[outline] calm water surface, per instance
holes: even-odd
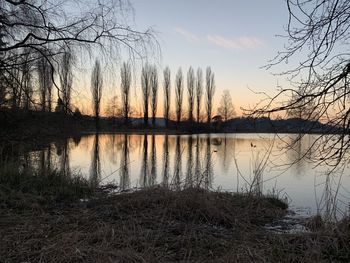
[[[30,153],[29,158],[34,166],[53,166],[68,173],[79,172],[94,184],[116,183],[121,190],[158,185],[165,185],[173,187],[181,187],[187,185],[197,185],[210,189],[219,189],[227,191],[250,191],[268,193],[278,193],[280,197],[288,199],[293,210],[300,211],[306,215],[314,214],[318,211],[328,214],[334,212],[334,202],[337,202],[337,213],[347,213],[350,199],[350,170],[347,166],[340,172],[333,172],[331,176],[327,175],[328,167],[317,165],[306,158],[292,165],[286,165],[292,163],[304,155],[311,158],[313,151],[307,152],[314,140],[315,135],[307,135],[290,149],[286,149],[284,143],[293,141],[298,135],[278,135],[266,134],[262,135],[252,134],[173,135],[143,135],[103,134],[85,136],[79,139],[58,142],[43,150]]]

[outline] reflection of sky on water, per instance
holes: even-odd
[[[183,135],[139,135],[107,134],[97,136],[93,135],[85,136],[78,140],[69,139],[67,143],[61,141],[50,145],[51,151],[37,152],[31,155],[32,162],[39,161],[34,165],[40,168],[50,158],[50,165],[56,164],[57,168],[68,172],[77,171],[94,183],[100,182],[104,184],[113,182],[119,185],[122,190],[134,187],[150,186],[158,184],[169,185],[176,183],[191,185],[199,185],[206,188],[227,190],[228,191],[247,190],[254,181],[254,176],[259,165],[262,171],[258,186],[265,193],[276,191],[286,195],[292,201],[291,205],[298,208],[305,207],[311,209],[312,213],[317,212],[317,204],[323,209],[328,209],[326,200],[331,200],[334,195],[340,176],[336,174],[327,178],[324,174],[325,168],[306,160],[299,161],[290,167],[284,164],[290,164],[304,155],[312,157],[312,151],[307,152],[314,139],[311,134],[292,144],[298,135],[281,135],[277,137],[273,135],[241,134]],[[339,205],[344,210],[348,205],[350,184],[349,169],[345,168],[338,196],[341,201]],[[290,144],[290,149],[286,150],[284,142]],[[319,201],[315,202],[315,194]],[[266,166],[261,164],[266,161]]]

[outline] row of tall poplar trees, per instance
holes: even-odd
[[[172,99],[171,70],[167,66],[163,71],[162,85],[163,89],[163,115],[167,128],[169,125],[171,104],[175,102],[175,120],[178,125],[184,116],[184,91],[186,86],[187,90],[188,114],[186,119],[190,122],[201,122],[201,112],[203,96],[204,96],[206,119],[207,123],[211,123],[214,93],[215,91],[215,77],[210,67],[206,68],[205,84],[203,81],[203,71],[199,67],[196,72],[191,66],[187,72],[186,85],[184,75],[180,66],[175,76],[174,86],[175,100]],[[158,103],[159,81],[157,66],[146,64],[142,67],[141,74],[142,113],[145,127],[149,124],[149,118],[151,117],[153,126],[155,126]],[[130,98],[131,76],[131,67],[129,63],[123,62],[120,73],[121,79],[121,111],[125,124],[129,124],[130,110]],[[92,79],[92,84],[93,104],[97,105],[98,98],[94,95],[96,92],[97,86],[95,81],[96,77],[93,72]],[[97,111],[94,111],[96,118],[98,118]],[[97,68],[98,61],[94,68]]]

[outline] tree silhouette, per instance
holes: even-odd
[[[121,88],[122,108],[122,114],[124,118],[124,124],[127,125],[128,123],[129,114],[130,110],[130,95],[131,75],[131,67],[129,63],[124,62],[121,69]]]
[[[149,101],[151,89],[151,74],[152,68],[147,64],[142,68],[141,77],[141,83],[142,93],[143,105],[144,125],[147,126],[148,126],[148,120],[149,116],[148,112],[149,108]]]
[[[33,101],[33,96],[32,75],[31,73],[32,69],[32,64],[30,60],[30,56],[27,48],[23,53],[23,59],[21,65],[21,69],[22,75],[21,82],[22,98],[21,103],[22,101],[22,106],[25,110],[29,110],[31,105]]]
[[[279,73],[288,77],[292,88],[281,88],[275,95],[270,96],[267,103],[261,103],[249,112],[257,116],[269,116],[276,113],[288,115],[304,107],[308,107],[308,116],[304,116],[336,128],[325,130],[323,135],[317,137],[313,146],[315,162],[325,162],[330,165],[336,166],[347,159],[350,142],[348,138],[350,123],[349,97],[350,53],[348,41],[350,37],[350,18],[349,14],[350,2],[346,0],[312,1],[286,0],[289,13],[287,29],[288,45],[265,67],[269,69],[277,64],[297,60],[297,65]]]
[[[6,95],[6,83],[5,85],[6,79],[4,73],[3,66],[2,68],[2,63],[0,63],[0,102],[0,106],[4,105],[6,101],[5,99]],[[0,22],[0,50],[5,47],[6,45],[4,38],[5,36],[4,27]],[[0,61],[2,61],[4,57],[4,52],[2,52],[0,51]]]
[[[201,103],[203,92],[203,73],[201,68],[198,68],[197,70],[196,87],[196,102],[197,120],[198,124],[200,120],[200,115]]]
[[[155,125],[157,108],[158,92],[158,75],[156,66],[153,66],[151,69],[150,83],[151,89],[151,103],[152,121],[152,126],[154,127]]]
[[[45,57],[43,57],[37,61],[37,66],[39,85],[40,95],[40,99],[41,107],[42,111],[47,111],[51,112],[52,98],[52,91],[53,83],[51,75],[52,77],[52,69],[50,64]]]
[[[225,122],[236,115],[235,110],[233,105],[231,96],[229,90],[224,90],[220,102],[220,106],[218,109],[218,114],[220,114]]]
[[[287,110],[287,116],[290,118],[297,118],[305,120],[317,120],[318,116],[317,117],[318,113],[317,108],[314,101],[308,101],[305,97],[307,91],[301,87],[299,87],[298,92],[298,96],[302,97],[301,98],[296,105],[292,108]],[[295,94],[292,94],[291,101],[295,101],[295,99],[297,99]]]
[[[163,72],[164,80],[163,84],[164,98],[164,118],[166,123],[166,127],[170,126],[169,125],[169,116],[170,106],[171,90],[171,86],[170,75],[171,75],[169,67],[166,67]]]
[[[73,80],[72,65],[72,59],[73,61],[72,55],[70,51],[64,51],[63,55],[62,55],[59,74],[60,76],[61,87],[60,91],[61,97],[60,95],[63,105],[63,109],[66,114],[70,113],[71,109],[70,108],[72,84]]]
[[[8,93],[9,97],[9,104],[12,109],[16,109],[20,107],[21,105],[22,90],[21,85],[21,79],[20,74],[21,76],[21,71],[20,67],[12,67],[8,72],[7,77],[0,73],[1,84],[3,88],[3,92]],[[22,57],[19,56],[15,57],[13,63],[20,65],[21,65],[21,58]],[[0,106],[7,102],[3,100],[3,103],[0,103]]]
[[[176,117],[177,125],[179,125],[182,115],[183,94],[183,76],[181,68],[179,68],[177,74],[176,73],[175,86],[175,94],[176,104],[175,103],[176,110],[175,108],[176,113]]]
[[[96,60],[95,63],[91,76],[91,88],[92,96],[93,112],[95,117],[96,129],[100,128],[99,127],[99,126],[100,104],[102,96],[102,91],[103,81],[100,63],[99,60]]]
[[[4,103],[3,94],[7,93],[8,86],[1,85],[12,81],[15,77],[17,83],[21,83],[23,78],[17,74],[13,74],[13,69],[25,70],[19,63],[27,63],[25,59],[15,61],[18,57],[29,56],[31,63],[35,64],[44,57],[51,67],[51,78],[60,96],[65,95],[65,91],[61,92],[62,88],[54,81],[54,73],[60,71],[62,53],[81,54],[78,58],[91,54],[92,50],[111,62],[125,49],[129,53],[131,58],[137,57],[142,58],[150,51],[158,51],[158,45],[151,28],[140,32],[129,24],[130,18],[133,14],[131,4],[127,1],[97,1],[89,0],[85,1],[73,0],[58,1],[40,0],[23,1],[1,0],[0,13],[0,106]],[[25,102],[21,104],[26,108],[31,104],[30,91],[22,88],[28,88],[28,85],[17,85],[22,91],[21,98]],[[67,97],[62,99],[66,112],[69,111]],[[70,12],[71,5],[78,12]],[[17,100],[16,96],[12,97]]]
[[[121,107],[119,103],[118,96],[114,96],[110,98],[109,98],[106,103],[105,111],[108,116],[113,118],[113,123],[115,120],[115,118],[120,117],[124,117],[122,108]]]
[[[193,122],[193,113],[195,94],[195,78],[194,71],[192,67],[190,67],[187,74],[187,82],[188,100],[188,118],[190,122]]]
[[[205,85],[206,91],[206,95],[205,93],[206,99],[206,106],[207,122],[210,123],[211,121],[213,102],[213,98],[215,90],[215,84],[214,73],[212,72],[210,67],[207,67],[206,72],[206,87]]]

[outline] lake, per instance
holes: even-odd
[[[80,173],[88,179],[92,184],[99,185],[114,183],[123,191],[138,188],[160,185],[176,188],[180,188],[188,186],[198,186],[208,189],[220,190],[233,192],[238,191],[279,195],[290,203],[291,209],[302,215],[314,215],[318,211],[326,216],[341,215],[348,212],[350,196],[350,171],[347,165],[328,174],[330,167],[323,165],[319,165],[313,161],[313,145],[318,135],[305,135],[301,140],[296,140],[299,135],[275,134],[234,134],[160,135],[112,134],[101,134],[99,135],[89,135],[78,138],[58,141],[43,149],[29,152],[20,157],[24,167],[33,167],[37,169],[45,167],[60,169],[68,174]]]

